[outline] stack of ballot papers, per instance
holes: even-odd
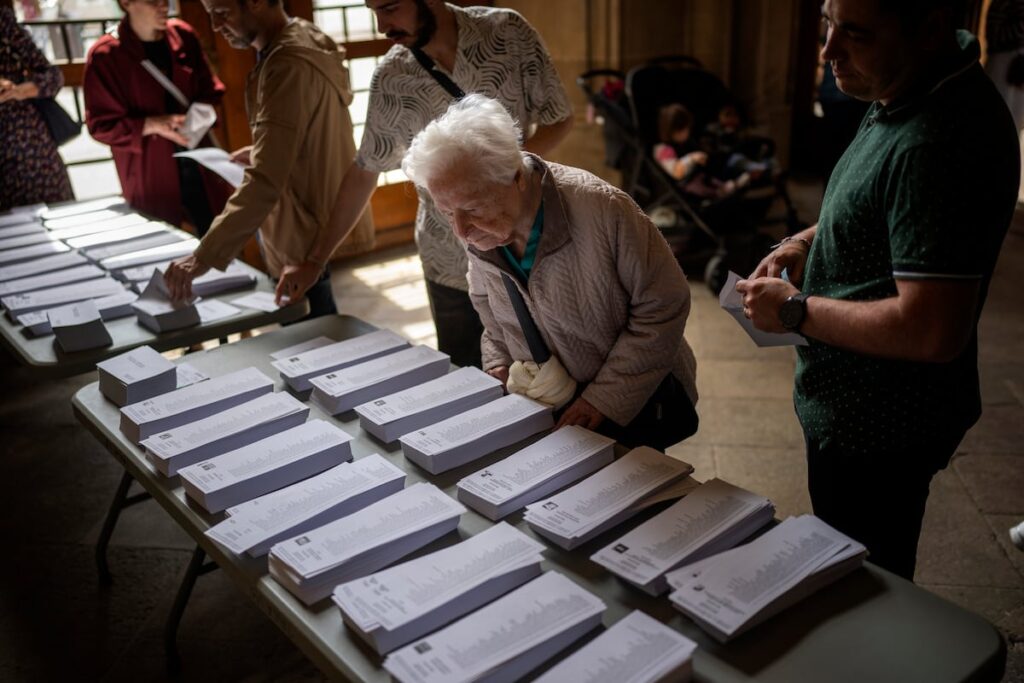
[[[111,278],[106,277],[93,280],[32,291],[0,298],[0,302],[3,306],[12,322],[16,322],[18,316],[29,312],[61,306],[75,302],[111,296],[125,291],[122,284]]]
[[[252,287],[256,281],[256,277],[240,263],[233,260],[224,271],[212,269],[203,275],[193,280],[191,284],[193,295],[198,297],[211,296],[218,293]],[[137,289],[144,288],[153,275],[153,270],[158,270],[163,274],[169,262],[118,271],[117,279],[127,282]]]
[[[384,442],[389,443],[410,432],[423,428],[501,397],[504,393],[502,383],[496,378],[476,368],[465,367],[417,386],[364,403],[355,407],[362,429]]]
[[[325,336],[319,336],[278,350],[268,355],[273,361],[282,360],[309,351],[336,343],[336,340],[330,338]]]
[[[254,558],[266,555],[274,544],[332,522],[402,490],[405,483],[405,472],[394,466],[378,454],[374,453],[351,463],[344,463],[303,481],[226,509],[227,519],[205,531],[206,535],[238,554],[246,553]]]
[[[111,230],[104,230],[76,236],[64,238],[65,243],[72,248],[85,252],[104,246],[125,242],[133,242],[160,233],[168,233],[169,225],[156,221],[149,221]]]
[[[78,282],[106,277],[106,272],[94,265],[83,265],[42,274],[0,282],[0,296],[5,296],[24,293]]]
[[[208,512],[215,513],[295,483],[352,459],[351,436],[334,425],[321,420],[313,420],[237,449],[178,470],[185,493]]]
[[[384,661],[384,668],[400,683],[467,683],[477,681],[497,682],[516,681],[599,625],[606,606],[602,601],[561,574],[549,571],[471,614],[423,639],[414,642],[390,654]]]
[[[279,371],[281,378],[296,392],[306,392],[312,389],[311,379],[356,364],[410,347],[408,341],[388,330],[380,330],[353,338],[312,349],[272,362],[272,366]]]
[[[238,449],[304,423],[309,413],[309,407],[288,394],[283,392],[265,394],[249,401],[199,420],[152,435],[140,443],[150,461],[158,471],[166,476],[174,476],[183,468],[224,453]]]
[[[128,209],[124,199],[120,197],[111,197],[81,202],[76,202],[58,207],[48,208],[39,213],[38,217],[51,229],[59,229],[79,224],[89,223],[112,219],[124,214]]]
[[[75,252],[67,252],[45,257],[26,262],[0,267],[0,282],[6,282],[11,280],[24,278],[73,267],[88,264],[88,260],[82,255]]]
[[[772,521],[776,509],[768,499],[718,479],[712,479],[699,487],[684,498],[594,554],[591,559],[615,574],[652,595],[659,595],[670,589],[664,575],[676,568],[732,548]]]
[[[332,599],[340,607],[344,622],[381,655],[424,636],[505,594],[540,575],[543,546],[507,524],[500,523],[456,545],[336,587]]]
[[[120,429],[125,436],[135,444],[153,435],[201,419],[246,402],[273,390],[273,381],[257,369],[250,367],[141,401],[121,408]]]
[[[188,301],[171,301],[162,273],[154,271],[147,285],[132,306],[140,324],[156,333],[174,330],[199,324],[201,321],[199,312],[195,304],[195,299]]]
[[[4,226],[0,226],[0,235],[5,238],[13,238],[11,237],[33,234],[49,234],[41,222],[35,221],[27,222],[12,224]]]
[[[132,315],[131,305],[136,301],[138,295],[125,290],[112,295],[90,300],[95,303],[103,321],[107,321]],[[26,331],[35,336],[47,335],[52,333],[48,315],[50,309],[45,309],[22,314],[17,317],[17,322],[25,327]]]
[[[146,284],[153,275],[154,269],[164,273],[171,261],[167,261],[151,264],[114,271],[110,274],[117,279],[131,286],[136,289],[144,288]]]
[[[0,251],[2,251],[56,241],[58,240],[44,230],[42,231],[29,231],[19,235],[8,235],[0,231]]]
[[[109,346],[113,341],[103,322],[100,312],[94,301],[88,300],[48,310],[48,322],[59,346],[65,353]]]
[[[149,346],[141,346],[127,352],[101,362],[97,364],[100,392],[116,405],[120,407],[175,390],[177,386],[175,365]]]
[[[400,440],[405,457],[432,474],[438,474],[460,466],[554,426],[551,407],[517,394],[511,394],[420,430],[405,434]]]
[[[93,234],[115,231],[141,224],[150,223],[149,219],[137,213],[121,214],[116,218],[104,220],[57,229],[50,229],[47,234],[56,239],[67,240]]]
[[[524,518],[535,532],[549,539],[564,549],[572,549],[633,516],[644,498],[688,476],[694,470],[691,465],[648,447],[641,447],[635,449],[576,485],[550,498],[527,506]]]
[[[491,520],[497,520],[553,493],[610,464],[614,457],[614,440],[575,425],[557,430],[505,459],[458,481],[458,500]]]
[[[59,241],[48,241],[42,243],[11,249],[0,251],[0,265],[6,266],[20,263],[71,251],[70,247]]]
[[[673,590],[669,597],[673,604],[719,642],[726,642],[792,605],[862,565],[867,552],[863,545],[840,533],[812,514],[787,519],[752,542],[676,570],[666,577]]]
[[[571,681],[587,681],[613,683],[681,683],[690,680],[692,675],[692,657],[697,647],[696,643],[639,610],[635,610],[584,646],[536,679],[534,683],[565,683]]]
[[[337,415],[352,409],[364,402],[415,386],[447,374],[450,367],[450,356],[426,346],[414,346],[384,356],[336,370],[324,375],[311,378],[310,383],[314,387],[310,400],[330,415]]]
[[[186,240],[183,236],[169,229],[162,224],[157,224],[161,230],[136,239],[79,250],[91,261],[100,264],[111,259],[127,254],[136,253],[146,250],[180,243]],[[88,239],[96,236],[89,236],[81,239]]]
[[[310,605],[330,595],[336,585],[365,576],[385,567],[455,529],[465,508],[432,484],[417,483],[336,521],[272,546],[269,556],[269,574],[306,605]]]
[[[109,271],[113,271],[173,260],[193,253],[198,246],[199,241],[195,239],[188,239],[164,245],[115,256],[101,260],[99,265]]]

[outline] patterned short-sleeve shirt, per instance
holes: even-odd
[[[446,74],[466,93],[479,93],[498,100],[506,107],[525,132],[533,125],[551,125],[567,118],[573,114],[567,93],[538,34],[519,14],[512,10],[480,7],[461,8],[449,5],[457,20],[458,42],[454,72]],[[423,68],[406,47],[393,46],[380,62],[372,77],[366,126],[356,161],[365,170],[380,172],[397,169],[415,135],[447,110],[453,99]],[[416,224],[416,237],[426,279],[467,292],[467,259],[464,247],[425,194],[421,192]]]
[[[854,301],[879,300],[897,295],[896,280],[935,278],[981,281],[980,312],[1000,248],[1014,210],[1019,171],[1015,129],[1004,103],[978,64],[976,43],[963,34],[963,62],[928,92],[883,106],[876,102],[868,112],[857,135],[837,165],[829,181],[804,278],[804,293]],[[817,342],[799,348],[794,399],[803,428],[813,440],[854,453],[899,449],[923,443],[930,437],[955,437],[980,416],[976,323],[966,351],[949,363],[927,363],[874,358]]]

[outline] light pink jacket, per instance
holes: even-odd
[[[527,287],[520,283],[499,250],[481,252],[469,246],[469,282],[471,299],[483,322],[482,352],[484,369],[510,365],[515,360],[533,360],[501,278],[502,271],[512,275],[549,349],[577,382],[586,387],[581,395],[604,415],[622,426],[632,421],[667,374],[672,371],[696,405],[695,358],[683,334],[690,307],[689,289],[684,275],[661,234],[628,195],[586,171],[543,161],[529,154],[535,172],[542,173],[544,217],[542,234]]]

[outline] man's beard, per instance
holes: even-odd
[[[427,45],[434,36],[437,29],[437,21],[435,15],[426,4],[424,0],[414,0],[417,8],[417,21],[418,25],[417,30],[416,37],[413,47],[417,49],[421,49]]]

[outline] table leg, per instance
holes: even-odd
[[[103,584],[109,584],[112,580],[107,561],[107,550],[115,526],[122,510],[135,504],[152,498],[146,491],[128,497],[128,491],[133,479],[127,470],[123,474],[119,483],[97,540],[95,551],[95,559],[97,567],[99,582]]]
[[[182,580],[166,622],[164,632],[164,641],[168,672],[174,674],[180,671],[180,657],[177,649],[176,638],[178,629],[196,581],[198,577],[218,568],[215,562],[205,562],[206,555],[202,547],[197,544]]]

